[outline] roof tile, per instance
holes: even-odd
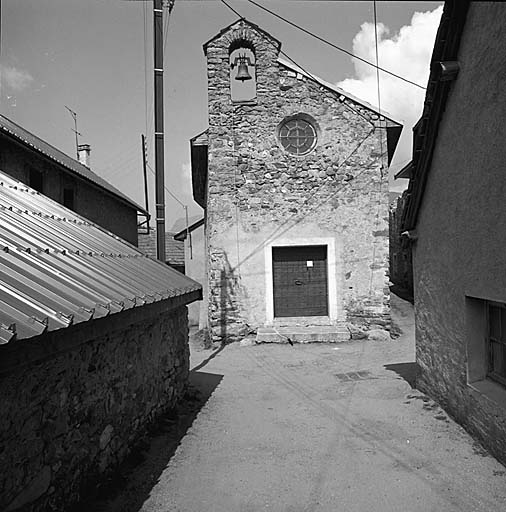
[[[184,242],[175,240],[173,237],[175,233],[171,232],[166,232],[165,245],[166,243],[166,262],[172,265],[178,265],[180,266],[185,264],[184,247]],[[152,230],[149,234],[145,234],[139,233],[138,240],[139,250],[145,254],[156,259],[157,252],[156,249],[156,230]]]

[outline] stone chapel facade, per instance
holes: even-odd
[[[208,320],[213,339],[231,340],[255,331],[259,341],[332,341],[347,339],[362,328],[389,327],[388,262],[388,166],[402,129],[400,124],[378,113],[376,109],[334,86],[279,58],[281,43],[254,24],[240,18],[204,45],[208,74],[209,129],[191,141],[194,198],[206,210],[207,282]]]

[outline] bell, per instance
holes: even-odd
[[[248,64],[251,64],[250,59],[244,55],[236,58],[234,64],[238,66],[238,70],[235,79],[242,82],[253,79],[248,70]]]
[[[235,78],[236,80],[244,82],[246,80],[251,80],[252,78],[248,70],[248,65],[244,62],[240,62],[238,66],[238,70],[237,74]]]

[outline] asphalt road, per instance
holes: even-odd
[[[166,427],[156,434],[135,467],[126,473],[120,487],[87,510],[111,512],[236,512],[272,511],[287,512],[381,512],[453,512],[504,512],[506,508],[506,469],[480,447],[432,401],[409,386],[414,374],[414,351],[412,310],[410,304],[394,297],[394,316],[405,333],[398,339],[389,341],[364,341],[341,344],[230,346],[216,353],[206,350],[192,351],[192,390],[178,418],[166,418]]]

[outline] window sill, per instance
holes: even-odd
[[[496,404],[502,408],[506,409],[506,388],[501,385],[500,384],[488,379],[478,381],[468,384],[472,394],[475,395],[475,398],[485,398],[491,401]]]

